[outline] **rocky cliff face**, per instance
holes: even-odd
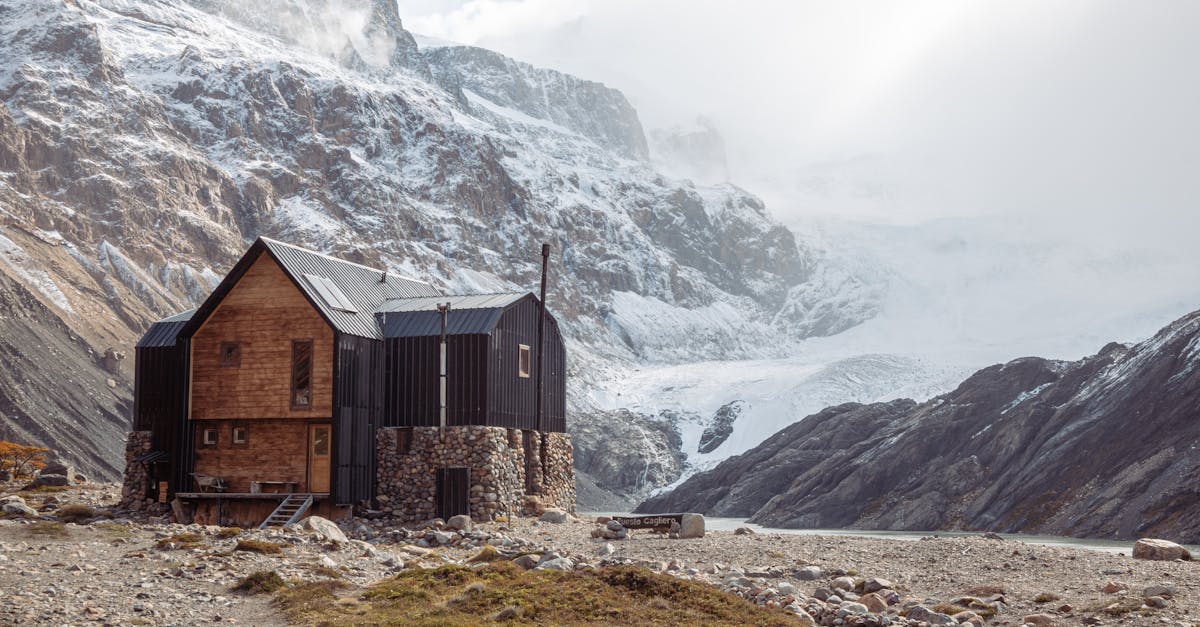
[[[861,322],[859,313],[831,322],[796,296],[811,290],[814,261],[754,196],[731,186],[704,188],[663,177],[645,162],[645,143],[636,114],[618,91],[473,48],[420,50],[389,2],[191,0],[186,2],[0,0],[0,259],[4,323],[24,330],[4,335],[7,372],[1,409],[12,431],[94,462],[80,464],[100,476],[113,478],[128,420],[132,358],[114,365],[96,357],[111,350],[127,352],[150,320],[197,303],[255,236],[268,235],[428,280],[452,290],[481,292],[535,287],[540,242],[555,246],[550,302],[572,344],[573,377],[649,358],[674,361],[775,354],[814,327],[808,313],[820,316],[822,333]],[[91,386],[67,391],[55,372],[75,372]],[[87,424],[88,439],[62,425]],[[62,346],[49,359],[37,344]]]
[[[749,516],[753,522],[778,527],[895,529],[900,530],[965,529],[1119,538],[1166,536],[1183,542],[1200,543],[1200,419],[1200,315],[1200,311],[1174,322],[1151,339],[1131,347],[1111,344],[1094,356],[1073,363],[1026,358],[981,370],[952,392],[918,405],[909,401],[831,407],[779,432],[760,446],[687,481],[673,492],[645,501],[640,511],[685,510],[728,516]]]

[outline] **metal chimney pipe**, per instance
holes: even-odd
[[[550,244],[544,243],[541,250],[542,262],[538,325],[536,358],[537,362],[536,397],[535,406],[537,431],[544,431],[543,402],[543,387],[544,369],[542,364],[544,351],[544,328],[546,313],[546,290],[548,261],[551,249]]]
[[[444,429],[447,425],[447,345],[446,341],[447,333],[447,323],[448,313],[451,306],[450,302],[436,304],[436,306],[441,315],[440,350],[440,392],[439,415],[439,423],[440,429]]]

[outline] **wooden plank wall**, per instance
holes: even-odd
[[[294,420],[207,420],[193,422],[191,426],[195,431],[196,452],[193,473],[223,477],[227,486],[226,492],[248,493],[251,481],[298,481],[298,492],[307,492],[307,443],[308,423]],[[202,446],[201,430],[215,427],[218,437],[218,445],[209,447]],[[243,445],[232,445],[232,429],[234,425],[248,428],[247,442]],[[199,491],[189,476],[189,483],[181,487],[179,491]]]
[[[191,343],[192,379],[190,413],[192,419],[328,418],[332,417],[333,331],[269,255],[263,253],[194,336]],[[293,339],[313,339],[313,403],[309,410],[293,410],[290,406]],[[241,342],[241,362],[239,367],[220,367],[219,349],[222,342]]]

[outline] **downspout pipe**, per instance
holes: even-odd
[[[544,329],[546,314],[547,267],[551,249],[550,244],[544,243],[541,250],[542,260],[537,340],[536,360],[537,364],[536,395],[535,407],[537,431],[544,432],[543,399],[543,389],[544,369],[543,365],[544,343]]]

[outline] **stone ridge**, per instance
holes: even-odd
[[[784,429],[754,449],[689,479],[674,491],[644,501],[637,511],[698,511],[713,515],[746,517],[762,525],[792,528],[846,528],[905,530],[964,529],[1112,538],[1167,537],[1183,543],[1200,543],[1200,449],[1200,424],[1195,417],[1200,398],[1200,311],[1172,323],[1150,339],[1132,347],[1110,344],[1096,355],[1071,363],[1029,357],[980,370],[952,392],[918,405],[910,400],[831,407]]]

